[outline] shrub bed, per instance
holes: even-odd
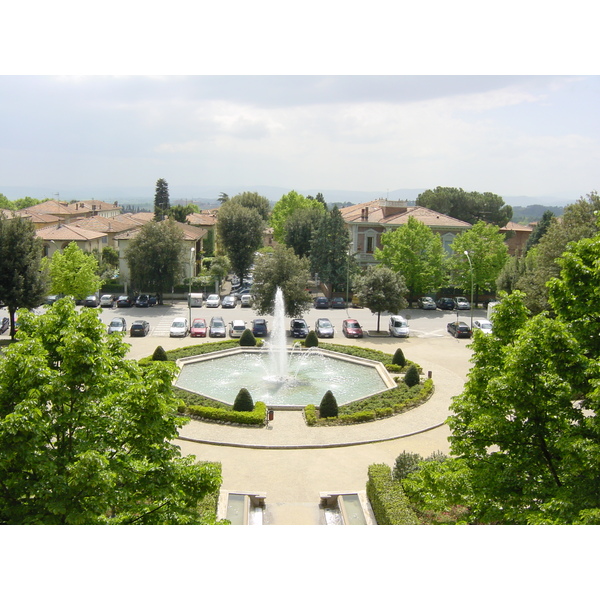
[[[264,426],[267,414],[265,403],[258,401],[255,405],[253,411],[235,411],[231,408],[217,408],[209,406],[195,405],[184,407],[185,414],[195,418],[221,422],[224,423],[254,426]]]
[[[401,483],[393,480],[390,466],[383,464],[373,464],[368,467],[368,479],[366,487],[367,496],[373,510],[378,525],[417,525],[421,523],[411,508],[403,490]]]

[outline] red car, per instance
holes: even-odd
[[[195,318],[190,329],[190,333],[191,337],[206,337],[207,333],[207,325],[205,319],[201,318]]]
[[[353,319],[347,319],[343,321],[342,327],[342,331],[346,337],[363,338],[363,333],[362,329],[357,320]]]

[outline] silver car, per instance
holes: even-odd
[[[170,328],[170,337],[183,337],[187,336],[189,330],[188,323],[187,319],[182,317],[177,317],[173,322]]]
[[[409,327],[408,322],[404,317],[397,315],[390,317],[389,324],[389,330],[390,334],[394,337],[409,337],[410,331]]]
[[[206,308],[218,308],[220,305],[220,296],[217,294],[210,294],[207,298],[205,304]]]
[[[125,319],[121,317],[114,317],[110,323],[107,331],[108,333],[121,332],[127,332],[127,327]]]
[[[328,318],[318,318],[315,323],[315,332],[319,338],[334,338],[334,328],[331,322]]]

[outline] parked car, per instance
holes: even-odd
[[[90,295],[85,298],[83,305],[87,307],[94,307],[94,308],[99,306],[100,302],[97,296],[95,295]]]
[[[246,295],[251,293],[251,287],[249,286],[242,286],[242,288],[234,291],[232,291],[232,295],[237,298],[241,298],[241,296]]]
[[[339,297],[332,299],[330,304],[331,308],[339,308],[343,309],[346,308],[346,304],[343,298]]]
[[[442,310],[454,310],[455,306],[454,301],[452,298],[443,297],[443,298],[438,299],[436,303],[437,308],[441,309]]]
[[[207,298],[205,304],[206,308],[218,308],[220,304],[220,296],[217,294],[210,294]]]
[[[101,296],[100,301],[100,306],[102,307],[106,307],[113,308],[115,305],[115,300],[113,295],[109,294],[105,294]]]
[[[309,331],[309,327],[304,319],[292,319],[290,323],[290,336],[296,338],[306,338]]]
[[[170,328],[170,337],[183,337],[187,336],[188,332],[188,322],[187,318],[182,317],[178,317],[174,319],[174,320]]]
[[[46,296],[45,301],[44,303],[50,305],[54,304],[56,301],[64,297],[64,294],[56,294],[52,295]]]
[[[319,296],[315,298],[314,303],[314,307],[318,309],[327,309],[330,307],[330,303],[327,297],[323,296]]]
[[[116,303],[118,308],[131,307],[133,303],[133,301],[131,297],[127,295],[122,295],[120,296],[119,296]]]
[[[149,295],[148,300],[148,305],[151,306],[155,306],[157,303],[157,297],[154,295]]]
[[[252,321],[251,324],[252,325],[251,330],[255,337],[267,337],[268,333],[267,321],[263,318],[257,318]]]
[[[493,329],[492,324],[489,320],[485,319],[478,319],[473,322],[474,329],[479,329],[482,333],[487,334],[491,334]]]
[[[226,337],[226,328],[224,320],[220,317],[212,317],[210,322],[209,329],[209,337]]]
[[[230,338],[237,338],[241,337],[246,328],[246,323],[242,320],[234,320],[230,322],[229,332]]]
[[[130,330],[130,337],[145,337],[149,332],[149,323],[144,320],[137,320],[132,323]]]
[[[328,318],[320,318],[316,320],[315,327],[315,332],[319,338],[334,338],[334,328],[331,322]]]
[[[221,307],[224,308],[235,308],[237,304],[237,298],[231,295],[227,295],[229,296],[225,296],[221,302]]]
[[[141,294],[136,298],[135,305],[137,307],[149,307],[149,296],[146,294]]]
[[[252,296],[249,294],[245,294],[240,297],[240,306],[243,307],[251,307],[252,305]]]
[[[456,338],[462,337],[463,338],[470,338],[472,333],[470,327],[465,323],[461,321],[455,321],[447,324],[447,331]]]
[[[346,337],[361,338],[363,337],[363,331],[358,321],[354,319],[345,319],[342,324],[342,331]]]
[[[419,308],[420,308],[424,310],[435,310],[436,308],[436,304],[434,300],[430,297],[428,296],[423,296],[425,297],[420,297],[417,302]]]
[[[464,297],[456,297],[454,300],[456,309],[461,310],[466,310],[470,309],[470,304],[468,300]]]
[[[403,317],[398,315],[390,316],[389,323],[389,330],[390,334],[394,337],[409,337],[410,331],[408,321]]]
[[[190,337],[206,337],[207,333],[207,326],[205,318],[197,318],[193,320],[190,330]]]
[[[121,317],[114,317],[110,323],[107,330],[107,333],[122,332],[127,332],[127,327],[125,319]]]

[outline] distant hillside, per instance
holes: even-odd
[[[518,206],[513,206],[513,216],[511,220],[516,223],[527,224],[539,221],[546,210],[549,210],[553,212],[554,216],[558,217],[562,215],[564,211],[564,206],[548,206],[537,204],[524,207]]]

